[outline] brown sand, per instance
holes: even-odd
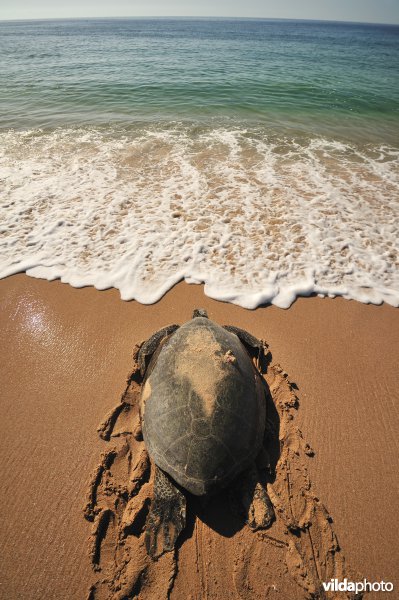
[[[133,345],[166,324],[188,320],[194,307],[205,307],[216,322],[237,325],[268,341],[275,362],[280,363],[298,387],[299,408],[294,420],[317,454],[313,459],[299,453],[310,474],[312,494],[316,494],[334,520],[330,528],[337,536],[351,571],[374,581],[392,581],[397,586],[398,545],[396,519],[398,500],[398,328],[399,312],[388,306],[373,307],[347,301],[312,298],[297,301],[287,312],[271,307],[251,312],[205,298],[200,286],[177,285],[160,303],[149,307],[120,301],[117,291],[77,290],[57,282],[50,283],[19,275],[0,282],[2,345],[0,457],[2,467],[0,539],[0,599],[81,599],[99,575],[92,572],[87,540],[92,528],[81,516],[90,478],[107,443],[98,439],[97,426],[120,398],[131,366]],[[171,598],[278,598],[294,600],[306,597],[287,567],[284,522],[280,518],[281,531],[252,532],[221,517],[225,508],[216,505],[207,520],[195,519],[180,548],[176,567],[168,554],[160,571],[150,569],[141,596],[162,600],[162,585],[168,587],[169,577],[175,578]],[[109,535],[105,537],[103,559],[114,542]],[[320,526],[318,548],[324,547]],[[395,592],[385,596],[398,597]]]
[[[191,496],[187,501],[187,524],[176,544],[176,551],[166,554],[165,542],[181,525],[181,511],[176,520],[162,523],[153,508],[155,490],[154,467],[147,455],[143,440],[136,427],[142,384],[142,377],[137,362],[138,345],[133,354],[133,367],[120,401],[99,427],[100,437],[110,443],[94,472],[88,490],[85,516],[93,525],[89,545],[92,567],[98,574],[98,580],[90,589],[90,600],[121,600],[135,596],[146,598],[224,598],[232,596],[248,599],[269,597],[292,598],[322,598],[321,581],[356,577],[346,564],[326,509],[315,495],[307,472],[306,457],[314,454],[294,423],[298,402],[294,388],[281,368],[269,364],[265,370],[264,398],[268,416],[268,431],[257,469],[241,474],[234,484],[209,499],[206,505]],[[146,551],[147,544],[159,560],[151,560]],[[272,500],[274,511],[265,492],[266,488]],[[354,594],[340,595],[347,599],[353,598]],[[190,376],[197,368],[193,361]],[[335,598],[336,594],[327,594],[326,598]],[[268,352],[264,364],[271,358]]]

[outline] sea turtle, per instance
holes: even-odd
[[[208,496],[231,484],[236,501],[243,509],[248,524],[254,529],[269,526],[275,514],[264,485],[260,484],[255,460],[261,451],[265,430],[266,395],[264,382],[252,359],[256,359],[258,367],[263,357],[263,343],[247,332],[232,326],[223,327],[209,319],[205,310],[198,309],[193,312],[193,318],[182,326],[172,325],[161,329],[142,345],[138,357],[143,383],[140,402],[140,414],[142,433],[146,447],[155,467],[153,499],[146,523],[146,548],[151,557],[155,558],[174,548],[178,536],[186,524],[186,492],[199,496]]]

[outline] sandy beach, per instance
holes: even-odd
[[[20,598],[70,600],[86,598],[91,585],[99,578],[90,561],[88,541],[92,525],[83,518],[83,508],[91,476],[107,446],[98,436],[97,427],[121,396],[132,364],[133,347],[164,325],[188,321],[195,307],[205,307],[215,322],[236,325],[267,341],[272,356],[271,365],[279,364],[297,388],[298,405],[294,420],[315,455],[304,457],[313,492],[331,515],[333,529],[350,570],[360,580],[397,582],[399,551],[396,532],[399,412],[397,402],[399,379],[397,367],[399,312],[388,305],[374,306],[338,299],[305,298],[297,300],[288,311],[269,306],[250,311],[206,298],[200,285],[178,284],[159,303],[150,306],[121,301],[117,290],[75,289],[58,281],[51,282],[18,275],[0,281],[1,327],[1,431],[0,454],[2,463],[0,598],[10,600]],[[170,594],[171,599],[277,598],[293,600],[310,597],[287,571],[282,528],[268,530],[268,537],[247,527],[236,528],[217,520],[224,511],[218,499],[209,520],[194,519],[179,548],[174,582]],[[158,574],[151,570],[137,597],[163,600],[165,591],[161,584],[154,588],[150,577],[165,578],[170,565],[160,562]],[[383,598],[381,592],[367,597]],[[386,597],[395,598],[395,591]]]
[[[0,600],[362,600],[399,599],[398,486],[399,458],[399,265],[398,256],[399,182],[399,4],[356,1],[245,3],[112,2],[32,3],[4,0],[0,4],[0,333]]]

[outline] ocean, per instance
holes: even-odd
[[[299,295],[341,296],[363,302],[399,304],[398,233],[399,217],[399,26],[277,20],[167,19],[0,21],[0,278],[25,270],[31,276],[65,281],[76,287],[118,288],[123,299],[153,304],[179,280],[205,284],[206,295],[251,309],[269,302],[286,309]]]

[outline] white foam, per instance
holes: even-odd
[[[363,302],[399,304],[399,276],[397,252],[399,197],[399,150],[382,146],[363,148],[325,139],[289,139],[267,136],[265,131],[218,128],[197,130],[177,124],[169,127],[151,126],[121,131],[96,128],[0,133],[0,184],[1,188],[0,241],[0,278],[25,270],[31,276],[50,279],[58,278],[76,287],[93,284],[97,289],[118,288],[123,299],[153,304],[182,278],[191,283],[204,282],[206,295],[250,308],[269,302],[286,309],[298,295],[338,295]]]

